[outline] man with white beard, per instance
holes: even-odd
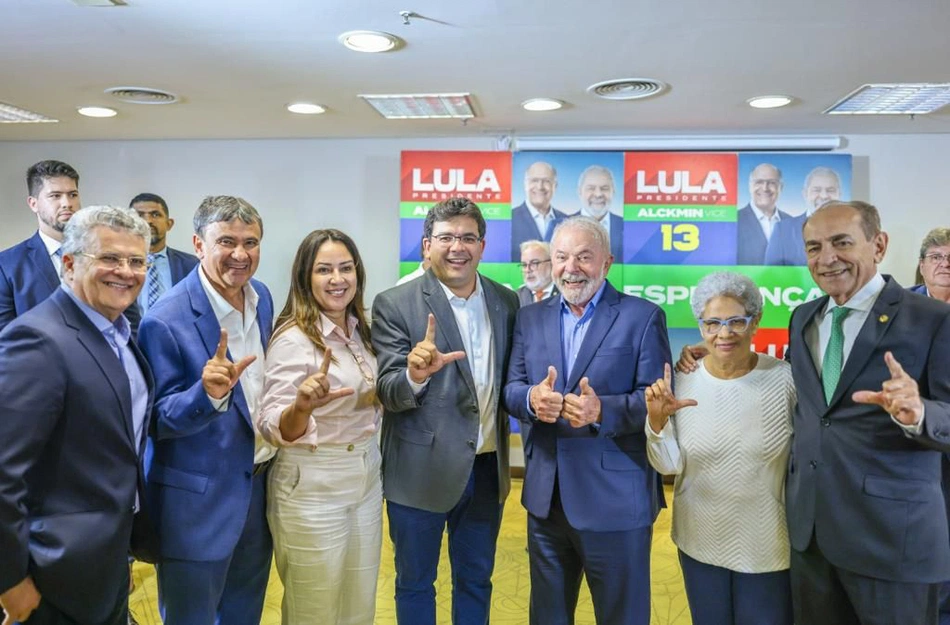
[[[591,165],[581,173],[578,184],[578,195],[580,200],[581,214],[597,221],[604,227],[608,234],[610,242],[610,250],[615,262],[623,263],[623,218],[610,210],[614,194],[615,186],[612,172],[607,168],[600,165]]]
[[[524,283],[517,291],[520,307],[560,294],[553,283],[550,250],[550,243],[538,240],[531,240],[521,243],[521,259],[520,266]]]

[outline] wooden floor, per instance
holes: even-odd
[[[529,588],[528,557],[526,551],[526,513],[520,502],[522,484],[520,480],[512,480],[512,490],[506,505],[497,549],[491,619],[492,625],[523,625],[527,623]],[[670,511],[664,509],[655,525],[652,558],[652,625],[691,625],[675,549],[669,537],[670,525]],[[161,623],[158,613],[156,581],[154,568],[136,562],[133,572],[136,588],[129,599],[133,612],[141,625],[156,625]],[[378,591],[376,624],[395,625],[393,554],[387,530],[384,526],[384,538]],[[437,585],[437,616],[439,625],[450,625],[450,578],[445,540]],[[272,569],[261,625],[278,625],[280,621],[281,586],[276,569]],[[582,591],[575,625],[595,625],[590,597],[585,587]],[[671,500],[671,487],[667,487],[667,501]]]

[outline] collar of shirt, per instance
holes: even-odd
[[[154,262],[159,258],[167,260],[167,246],[161,250],[157,252],[149,252],[148,254],[149,262]]]
[[[131,327],[124,315],[120,315],[114,323],[79,298],[68,285],[62,283],[61,287],[70,297],[99,331],[105,336],[113,335],[116,343],[115,347],[121,348],[128,344],[131,337]],[[109,345],[112,346],[111,340]]]
[[[443,283],[439,280],[439,285],[443,290],[450,304],[455,300],[462,302],[474,303],[483,297],[483,291],[480,274],[476,274],[476,284],[475,289],[471,295],[467,298],[462,298],[454,293]]]
[[[534,220],[543,219],[545,223],[549,222],[554,220],[554,210],[553,205],[549,205],[548,213],[544,215],[526,199],[525,204]]]
[[[841,306],[846,306],[853,311],[859,311],[865,315],[870,311],[886,283],[880,273],[876,273],[873,277],[846,302]],[[822,319],[838,306],[833,299],[829,298]]]
[[[52,257],[62,246],[62,242],[54,239],[41,231],[37,231],[43,243],[47,250],[48,254]]]
[[[256,310],[258,305],[259,297],[256,291],[251,285],[250,280],[244,285],[243,290],[245,301],[244,311],[237,311],[213,286],[205,274],[204,270],[202,267],[198,273],[202,286],[209,300],[214,313],[219,323],[229,314],[236,312],[244,316],[244,324],[245,329],[256,317]]]
[[[347,319],[347,333],[344,333],[342,329],[332,320],[321,311],[319,318],[320,322],[320,332],[324,337],[328,337],[333,334],[337,334],[338,338],[347,343],[354,335],[355,330],[358,324],[357,318],[350,314]],[[345,336],[348,332],[349,336]]]
[[[774,211],[771,217],[767,217],[764,212],[757,207],[754,202],[750,202],[749,206],[751,207],[758,221],[762,222],[767,221],[774,224],[782,220],[778,207],[775,207]]]

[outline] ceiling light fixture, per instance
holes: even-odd
[[[468,119],[476,117],[468,93],[449,93],[447,94],[387,94],[375,95],[361,94],[357,97],[362,98],[384,117],[388,119]]]
[[[526,110],[532,112],[538,112],[551,111],[561,109],[565,104],[561,101],[556,99],[546,98],[533,98],[523,102],[521,106]]]
[[[117,116],[117,111],[113,109],[105,107],[88,106],[86,107],[79,107],[77,110],[79,114],[87,117],[100,118],[107,118]]]
[[[391,34],[379,31],[358,30],[346,32],[340,35],[338,39],[348,49],[360,52],[377,53],[392,51],[400,47],[404,44],[403,40]]]
[[[12,105],[6,103],[0,102],[0,123],[57,123],[59,120],[52,118]]]
[[[574,150],[579,151],[829,151],[842,147],[841,137],[836,135],[647,135],[643,136],[607,136],[603,137],[579,136],[532,136],[515,138],[515,149],[519,151],[537,150],[556,151]]]
[[[866,84],[851,92],[822,113],[841,115],[911,115],[932,113],[950,103],[950,83],[886,83],[882,84]]]
[[[747,102],[751,107],[758,109],[770,109],[783,107],[788,105],[794,100],[791,97],[783,95],[768,95],[764,96],[758,96],[748,99]]]
[[[287,110],[293,113],[305,115],[311,115],[322,114],[326,112],[326,108],[318,104],[299,102],[287,105]]]

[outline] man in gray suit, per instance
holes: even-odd
[[[435,587],[443,531],[448,530],[453,580],[453,624],[488,624],[495,550],[503,503],[509,491],[508,418],[500,400],[518,301],[513,291],[476,273],[485,245],[485,221],[476,205],[465,198],[451,198],[431,208],[424,223],[424,249],[432,265],[422,277],[379,294],[373,305],[372,341],[378,357],[377,393],[384,408],[382,430],[383,486],[395,556],[397,622],[403,625],[435,625]]]
[[[809,271],[826,296],[797,307],[789,324],[789,354],[799,398],[794,417],[794,440],[787,484],[787,516],[792,547],[791,572],[795,621],[810,625],[936,623],[939,583],[950,578],[950,549],[947,518],[941,486],[941,450],[950,450],[950,374],[950,305],[903,290],[892,277],[879,275],[876,265],[884,258],[888,240],[875,207],[865,202],[829,202],[807,219],[803,231]]]
[[[559,294],[553,282],[550,248],[550,243],[538,240],[529,240],[520,244],[521,256],[520,266],[524,283],[517,291],[520,306],[524,306],[541,300]]]

